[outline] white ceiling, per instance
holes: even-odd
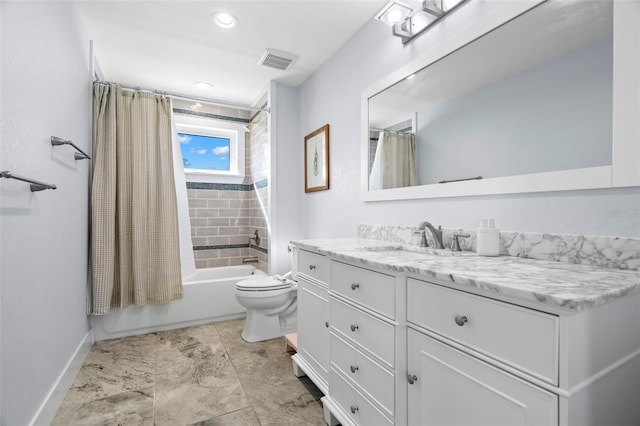
[[[293,86],[298,86],[327,60],[332,54],[385,4],[387,0],[293,0],[275,1],[271,0],[197,1],[168,0],[145,1],[84,0],[76,2],[85,29],[94,44],[98,65],[106,80],[129,86],[155,89],[242,105],[252,105],[264,92],[270,80]],[[267,47],[300,56],[289,70],[282,71],[257,64]],[[210,17],[216,11],[227,11],[237,17],[239,23],[233,29],[222,29],[212,23]],[[195,81],[206,81],[214,84],[212,89],[204,91],[193,86]]]

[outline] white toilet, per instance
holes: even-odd
[[[293,271],[282,277],[276,276],[266,276],[253,278],[240,281],[236,284],[235,294],[239,304],[247,308],[247,315],[242,337],[246,342],[257,342],[283,336],[286,332],[295,331],[297,300],[297,284],[295,280],[297,277],[295,248],[290,247],[290,256],[292,261]]]

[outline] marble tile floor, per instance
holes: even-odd
[[[97,342],[95,343],[57,413],[52,425],[179,425],[234,426],[275,425],[325,425],[320,401],[321,393],[307,377],[297,378],[293,375],[290,354],[286,353],[283,338],[254,343],[245,343],[240,336],[245,320],[240,319],[206,325]]]

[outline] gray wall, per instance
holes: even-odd
[[[422,185],[441,181],[466,178],[480,175],[486,178],[611,165],[612,153],[612,44],[610,40],[577,51],[450,100],[438,103],[418,113],[417,128],[419,180]]]
[[[74,4],[70,2],[24,2],[2,1],[1,6],[2,71],[1,80],[1,169],[57,185],[58,189],[31,193],[28,184],[8,179],[0,179],[1,301],[0,379],[1,383],[1,425],[24,425],[31,421],[79,346],[87,336],[89,328],[85,311],[87,276],[88,183],[89,161],[74,161],[72,147],[50,147],[51,135],[70,139],[89,153],[91,148],[90,78],[88,52],[89,40],[81,31]]]
[[[621,236],[640,236],[640,191],[636,188],[468,197],[365,203],[360,198],[360,97],[362,91],[470,24],[475,16],[484,15],[504,2],[468,2],[443,22],[425,33],[407,46],[403,46],[385,25],[372,20],[359,29],[321,68],[303,83],[299,90],[300,126],[298,141],[291,149],[297,150],[300,159],[303,136],[328,122],[331,126],[331,190],[302,195],[301,237],[315,238],[355,236],[357,223],[371,223],[413,226],[426,219],[449,228],[473,228],[482,217],[494,217],[498,227],[505,230]],[[302,160],[295,175],[303,179]]]
[[[287,251],[288,242],[299,237],[301,232],[300,227],[301,197],[304,193],[304,183],[302,175],[297,175],[297,166],[303,162],[302,145],[302,138],[298,138],[299,121],[298,102],[298,89],[281,84],[272,81],[270,91],[272,109],[271,116],[271,166],[272,179],[278,184],[271,187],[272,192],[271,219],[273,228],[272,239],[270,249],[271,263],[270,274],[284,274],[292,269],[291,261]]]

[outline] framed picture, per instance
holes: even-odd
[[[329,123],[304,137],[305,182],[305,192],[307,193],[329,189]]]

